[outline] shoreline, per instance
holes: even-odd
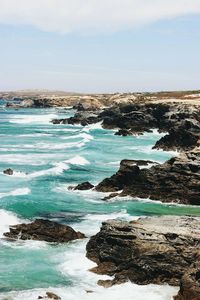
[[[140,104],[137,103],[137,105],[132,103],[131,105],[129,104],[124,104],[122,108],[122,109],[126,111],[127,109],[130,110],[130,107],[135,108],[133,109],[137,108],[137,114],[133,115],[135,116],[141,115],[143,112],[146,118],[141,120],[142,119],[135,119],[140,121],[137,121],[136,128],[135,125],[131,123],[132,124],[128,130],[131,128],[131,131],[134,127],[134,134],[136,131],[137,133],[141,126],[142,128],[142,134],[144,133],[143,129],[145,129],[150,130],[149,126],[153,124],[154,124],[153,129],[157,129],[156,125],[160,123],[160,130],[164,132],[164,131],[170,123],[168,123],[168,118],[162,118],[165,114],[169,112],[168,109],[165,111],[166,107],[165,105],[164,111],[164,115],[163,114],[163,103],[156,104],[152,106],[148,102],[148,104],[144,103]],[[70,118],[71,125],[75,121],[74,125],[75,124],[80,124],[82,121],[84,125],[99,123],[95,121],[98,120],[99,122],[99,116],[103,117],[102,121],[104,126],[109,129],[117,129],[116,124],[116,116],[114,116],[114,118],[109,119],[110,114],[113,110],[117,109],[115,105],[114,109],[113,107],[102,110],[102,108],[98,109],[96,109],[89,107],[84,108],[80,104],[77,108],[77,112],[76,112],[74,117]],[[127,164],[123,165],[124,170],[121,170],[123,174],[120,174],[119,178],[119,182],[121,180],[120,177],[122,175],[122,178],[125,174],[125,182],[127,182],[127,177],[128,179],[129,178],[133,171],[134,176],[131,180],[133,179],[138,172],[145,172],[141,170],[149,170],[149,169],[141,168],[140,170],[140,166],[132,166],[131,160],[129,160],[131,165]],[[195,147],[191,147],[190,143],[189,146],[187,143],[180,146],[179,151],[179,159],[185,155],[186,153],[189,155],[194,155],[192,154],[193,152],[196,158],[198,152],[198,148],[196,145],[197,140],[194,140],[194,143]],[[185,131],[186,135],[189,129],[192,135],[199,136],[199,127],[196,128],[196,123],[194,121],[196,117],[196,115],[192,113],[194,112],[189,110],[189,114],[190,118],[192,116],[192,124],[194,124],[194,128],[193,126],[188,129],[187,128],[183,127]],[[177,121],[180,126],[182,126],[181,122],[186,120],[185,119],[184,117],[179,120],[179,118],[175,118],[175,122],[174,123],[170,125],[172,129],[177,126]],[[152,111],[154,115],[154,107],[155,109],[159,108],[159,117],[157,117],[153,119],[152,120],[151,115]],[[173,139],[169,141],[167,141],[167,149],[169,150],[174,146],[173,142],[174,143]],[[126,117],[130,118],[125,111],[125,115],[122,111],[122,113],[120,116],[120,112],[117,116],[117,118],[123,116],[123,120],[127,121]],[[166,145],[166,141],[164,138],[164,141],[161,146],[160,149],[164,149],[165,150]],[[154,173],[155,173],[157,169],[155,168],[158,168],[163,165],[160,165],[156,166],[150,167],[150,171],[153,167]],[[187,164],[191,165],[191,162],[194,162],[194,158],[190,157],[189,162],[187,162]],[[150,114],[145,114],[149,107],[153,109],[152,110]],[[62,126],[65,124],[69,124],[68,121],[69,119],[60,119],[62,120],[66,120],[66,123],[63,124],[63,121],[61,121]],[[192,172],[193,173],[198,173],[199,169],[194,168]],[[176,299],[186,300],[184,299],[191,300],[191,299],[187,298],[180,298],[182,297],[181,293],[179,298]],[[194,218],[192,217],[188,217],[188,222]],[[189,179],[193,178],[190,173],[189,175]],[[114,238],[113,243],[117,242],[118,241]],[[181,219],[181,217],[177,217],[177,221]],[[195,189],[198,184],[197,183],[199,182],[195,183]],[[150,120],[150,125],[148,125],[148,120]],[[198,111],[199,108],[194,107]],[[164,197],[164,193],[163,193],[161,197]],[[172,219],[176,218],[172,215]],[[57,123],[58,128],[59,128],[59,123]],[[172,106],[174,110],[174,103]],[[187,114],[188,113],[188,109],[186,109]],[[160,113],[160,107],[161,109],[161,116]],[[198,118],[198,112],[197,114],[197,120]],[[180,140],[178,138],[178,144]],[[130,122],[130,119],[129,120],[128,118],[128,122]],[[159,121],[162,119],[162,122]],[[138,115],[138,111],[139,109],[139,113]],[[91,116],[92,114],[92,118],[91,120]],[[133,118],[132,114],[131,118]],[[131,111],[134,112],[134,110]],[[181,106],[183,109],[182,105]],[[111,116],[112,118],[112,113]],[[77,118],[78,115],[78,120]],[[141,134],[141,129],[140,132]],[[132,131],[131,134],[132,136]],[[164,182],[165,184],[165,179]],[[177,181],[176,184],[177,186]],[[120,188],[121,190],[121,185]],[[166,203],[169,204],[171,203]],[[128,173],[128,177],[127,176]]]

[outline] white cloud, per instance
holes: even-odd
[[[189,14],[200,13],[200,0],[0,0],[0,24],[15,24],[30,25],[45,31],[64,33],[74,32],[85,33],[113,32],[131,28],[157,21],[162,19],[166,19]]]

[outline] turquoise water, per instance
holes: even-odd
[[[34,109],[18,110],[10,109],[6,111],[0,110],[0,237],[7,230],[9,225],[30,221],[36,218],[46,218],[66,224],[70,224],[74,228],[83,232],[89,237],[98,231],[103,220],[114,218],[130,220],[139,216],[170,214],[180,215],[184,214],[199,215],[200,210],[195,207],[176,206],[135,199],[116,199],[110,203],[102,201],[105,194],[89,191],[69,191],[68,187],[84,181],[89,181],[94,184],[111,175],[119,168],[120,161],[125,158],[155,160],[162,163],[174,154],[150,149],[161,136],[156,132],[149,133],[139,137],[123,137],[115,136],[113,131],[103,130],[100,124],[86,126],[54,125],[49,121],[54,118],[61,118],[73,115],[74,110],[56,109]],[[86,271],[95,265],[85,258],[85,245],[87,240],[74,242],[64,245],[51,245],[45,242],[27,241],[8,242],[1,238],[0,243],[0,300],[9,295],[16,299],[35,299],[49,289],[58,293],[65,299],[108,299],[113,296],[116,300],[126,287],[129,292],[126,299],[132,299],[141,300],[152,293],[152,300],[170,299],[174,292],[173,288],[166,286],[162,288],[154,286],[144,287],[129,284],[106,290],[95,285],[100,277]],[[15,170],[14,176],[6,176],[1,172],[9,167]],[[91,289],[96,293],[85,293],[86,289]]]

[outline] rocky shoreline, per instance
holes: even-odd
[[[109,178],[106,178],[95,187],[96,190],[102,192],[112,192],[122,191],[119,195],[124,196],[130,195],[134,197],[147,198],[164,202],[171,202],[194,205],[200,205],[200,193],[199,189],[200,175],[200,105],[190,106],[182,104],[143,103],[141,104],[132,104],[120,105],[102,110],[94,111],[78,110],[73,117],[66,119],[52,121],[57,124],[62,123],[87,125],[92,123],[101,122],[103,127],[107,129],[118,129],[116,134],[125,136],[128,135],[139,134],[156,129],[160,132],[164,132],[167,134],[155,143],[153,148],[158,149],[179,151],[179,155],[160,165],[153,165],[151,168],[141,169],[136,161],[121,160],[119,171]],[[87,189],[93,188],[93,186],[80,184],[76,188],[81,187]]]
[[[97,282],[101,285],[107,287],[129,281],[139,284],[162,284],[167,283],[174,286],[182,285],[179,294],[175,299],[193,300],[200,299],[200,271],[199,267],[200,249],[200,218],[163,216],[161,217],[153,217],[141,218],[136,221],[129,222],[115,221],[108,221],[103,223],[100,232],[91,238],[86,247],[88,258],[97,263],[97,267],[93,268],[92,271],[98,274],[114,276],[114,279]]]
[[[129,196],[161,201],[165,203],[171,202],[188,205],[200,205],[200,108],[199,104],[189,105],[180,101],[155,102],[147,96],[131,94],[133,95],[111,95],[108,102],[108,95],[90,96],[85,97],[81,103],[77,102],[80,96],[69,96],[73,107],[76,111],[75,115],[71,118],[51,120],[55,124],[77,124],[86,125],[101,122],[104,129],[117,129],[115,134],[125,136],[150,132],[154,129],[167,134],[154,145],[154,149],[173,150],[179,151],[179,155],[162,164],[150,161],[122,160],[118,171],[112,176],[103,180],[95,187],[89,182],[79,183],[74,189],[84,190],[91,189],[101,192],[111,192],[110,196],[105,199],[106,201],[115,196]],[[86,249],[88,258],[98,265],[90,271],[103,275],[111,275],[114,279],[97,282],[102,286],[107,287],[129,281],[139,284],[169,284],[175,286],[180,286],[179,294],[173,299],[178,300],[200,300],[200,217],[188,217],[164,216],[143,218],[133,222],[109,221],[103,223],[99,233],[89,239]],[[31,223],[12,226],[9,232],[4,234],[6,239],[39,240],[62,243],[86,237],[83,233],[77,232],[70,227],[46,220],[36,220]],[[25,99],[27,107],[45,107],[60,106],[60,99],[50,101],[38,98],[30,101]],[[7,169],[4,174],[12,175],[13,170]],[[109,108],[102,108],[108,104]],[[179,97],[185,97],[185,94]]]

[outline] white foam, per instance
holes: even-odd
[[[82,131],[84,132],[88,132],[93,130],[102,129],[103,129],[102,125],[102,121],[100,121],[100,122],[88,125],[85,126]]]
[[[178,156],[179,154],[179,152],[177,151],[167,151],[167,152],[161,149],[152,149],[152,145],[146,145],[148,146],[141,145],[137,145],[139,146],[131,146],[130,145],[129,150],[135,150],[133,151],[138,153],[152,154],[161,153],[165,154],[169,154],[173,156]]]
[[[52,134],[48,133],[34,133],[30,134],[26,134],[14,135],[11,136],[15,137],[30,137],[30,138],[47,136],[48,137],[52,136]]]
[[[28,188],[20,188],[16,189],[12,191],[8,192],[0,193],[0,199],[5,197],[14,196],[27,195],[31,193],[31,190]]]
[[[4,154],[0,155],[0,160],[4,162],[5,163],[21,165],[27,164],[25,165],[34,165],[34,166],[47,164],[52,162],[53,160],[57,160],[58,158],[63,159],[67,158],[66,157],[66,154],[62,154],[57,153],[53,154],[45,153],[32,153],[28,154]]]
[[[82,138],[89,141],[93,139],[93,136],[84,132],[82,133],[80,133],[76,135],[70,136],[61,136],[60,138],[64,140],[73,139]]]
[[[15,225],[20,223],[20,221],[14,213],[9,212],[2,209],[0,209],[0,238],[4,237],[3,236],[3,232],[4,233],[9,231],[9,226]]]
[[[148,299],[157,300],[173,300],[173,296],[175,296],[178,292],[178,287],[171,287],[167,285],[163,286],[150,285],[144,286],[140,286],[133,284],[129,283],[125,283],[125,284],[114,286],[108,289],[102,287],[86,286],[82,286],[80,283],[73,287],[68,287],[58,288],[50,287],[47,289],[37,289],[22,291],[17,292],[17,291],[4,294],[0,297],[1,300],[5,299],[5,297],[14,297],[15,300],[36,300],[39,295],[44,297],[47,291],[52,292],[60,296],[62,300],[75,300],[79,299],[86,300],[112,300],[110,299],[117,300],[150,300]],[[91,290],[91,293],[87,293],[87,290]]]
[[[90,164],[90,162],[83,157],[78,155],[70,159],[65,161],[65,163],[68,163],[74,165],[81,165],[81,166]]]
[[[37,124],[49,124],[51,120],[58,117],[56,114],[46,114],[42,115],[18,115],[12,116],[12,117],[9,121],[10,123],[25,124],[32,124],[30,123]]]
[[[57,175],[62,174],[64,170],[68,170],[69,168],[70,167],[66,164],[62,162],[58,163],[55,163],[56,166],[55,167],[44,170],[37,171],[27,175],[27,179],[28,177],[29,179],[43,176],[48,175]]]

